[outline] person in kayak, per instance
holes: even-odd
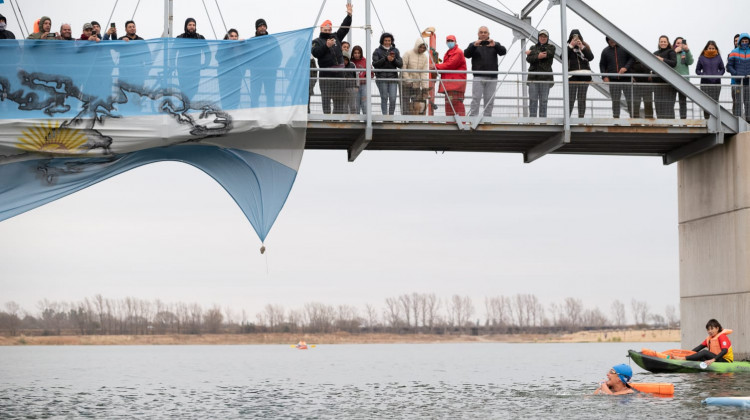
[[[601,383],[599,387],[595,390],[594,394],[619,395],[632,394],[636,392],[629,384],[632,377],[632,368],[625,364],[619,364],[611,368],[607,374],[607,381]]]
[[[710,319],[706,325],[708,336],[703,342],[693,349],[696,353],[688,356],[676,356],[675,359],[695,361],[704,361],[706,365],[710,365],[715,362],[725,362],[729,363],[733,362],[733,351],[731,342],[727,336],[733,331],[731,330],[724,330],[719,322],[715,319]]]

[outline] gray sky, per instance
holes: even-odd
[[[0,303],[13,300],[32,311],[40,299],[77,300],[99,293],[115,299],[127,296],[229,306],[255,314],[268,302],[296,308],[307,302],[381,306],[385,298],[411,292],[471,295],[482,317],[484,296],[535,293],[546,305],[572,295],[608,314],[615,298],[629,305],[631,299],[646,300],[654,312],[663,313],[666,305],[679,305],[676,165],[662,166],[660,158],[588,156],[548,156],[531,164],[523,164],[521,155],[464,153],[365,152],[353,163],[347,163],[345,152],[306,152],[295,186],[266,242],[267,255],[259,255],[260,241],[235,203],[213,179],[193,168],[179,163],[162,163],[139,168],[57,201],[0,223]],[[698,52],[709,38],[717,41],[724,57],[730,51],[733,34],[750,30],[738,12],[741,1],[721,1],[707,17],[706,2],[592,1],[588,3],[652,51],[660,34],[685,37]],[[265,17],[272,33],[311,26],[321,3],[301,0],[283,2],[219,1],[227,26],[237,28],[243,38],[252,36],[254,20]],[[455,34],[462,48],[476,37],[477,26],[489,25],[492,37],[507,46],[512,38],[511,31],[445,1],[410,0],[420,28],[436,26],[439,52],[444,53],[443,35]],[[64,22],[72,23],[76,37],[83,23],[93,19],[105,24],[115,1],[20,1],[27,24],[44,14],[52,17],[54,29]],[[375,4],[386,30],[393,32],[398,46],[411,46],[418,33],[403,0],[376,0]],[[135,17],[141,37],[158,37],[162,30],[161,1],[142,2]],[[176,33],[188,16],[198,19],[198,32],[214,39],[201,1],[182,0],[175,2]],[[568,29],[579,28],[594,50],[597,65],[605,37],[570,12]],[[137,0],[120,0],[113,19],[123,34],[124,22],[132,16]],[[560,43],[559,7],[552,8],[539,27],[549,29],[553,41]],[[321,18],[338,23],[345,15],[345,1],[328,1]],[[354,0],[354,25],[364,25],[364,0]],[[9,21],[8,29],[21,36],[7,1],[0,8]],[[217,32],[223,27],[214,3],[207,2]],[[518,12],[527,1],[505,0],[504,4]],[[364,44],[364,31],[355,29],[354,44]],[[546,4],[532,15],[536,26]],[[373,12],[376,39],[382,31]],[[507,69],[513,57],[509,57],[500,69]],[[508,55],[520,53],[516,43]],[[497,1],[486,3],[504,9]]]

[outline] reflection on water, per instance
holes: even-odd
[[[71,347],[0,347],[0,417],[213,418],[301,417],[376,418],[583,418],[620,417],[672,419],[695,417],[734,418],[750,414],[738,408],[701,406],[700,401],[709,396],[750,396],[750,375],[712,374],[650,374],[634,366],[637,382],[674,382],[675,398],[657,398],[646,395],[615,397],[590,395],[612,365],[628,361],[624,356],[628,348],[640,348],[640,344],[616,343],[575,344],[474,344],[364,345],[323,345],[303,352],[286,346],[149,346]],[[674,348],[674,343],[651,343],[652,348]]]

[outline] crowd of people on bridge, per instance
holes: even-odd
[[[434,104],[433,84],[437,86],[437,92],[445,96],[445,115],[467,115],[464,104],[468,81],[468,61],[471,61],[471,103],[468,115],[492,116],[498,84],[499,57],[506,55],[507,49],[491,36],[487,26],[480,26],[475,39],[462,50],[455,35],[445,37],[446,51],[441,59],[424,38],[417,38],[412,48],[403,53],[397,48],[394,35],[388,31],[380,35],[378,47],[371,53],[372,74],[379,93],[381,114],[394,115],[400,99],[402,114],[415,115],[425,114]],[[312,43],[310,65],[316,69],[311,72],[310,95],[314,93],[314,85],[319,82],[323,113],[356,114],[366,113],[366,53],[360,45],[352,46],[345,39],[352,24],[352,4],[346,4],[347,14],[334,33],[332,21],[325,19]],[[686,119],[688,115],[687,98],[610,37],[606,37],[607,46],[600,53],[598,69],[609,90],[613,118],[620,118],[623,99],[630,118],[675,119],[675,104],[678,104],[679,118]],[[734,115],[750,120],[750,37],[746,32],[734,36],[734,49],[729,53],[725,62],[715,41],[707,41],[696,60],[685,38],[660,35],[654,56],[683,76],[690,76],[690,68],[695,62],[695,74],[701,76],[699,88],[716,101],[720,98],[722,75],[732,75],[731,92]],[[555,83],[552,66],[558,51],[550,40],[548,31],[543,29],[537,32],[537,42],[525,52],[529,73],[526,80],[528,88],[528,115],[533,117],[547,118],[550,91]],[[586,115],[588,89],[592,82],[594,53],[579,30],[573,29],[567,41],[569,84],[569,111],[571,115],[577,102],[577,116],[582,119]],[[64,23],[53,33],[51,17],[43,16],[37,21],[29,39],[75,40],[97,42],[117,40],[125,42],[143,40],[138,34],[134,20],[125,21],[125,32],[120,37],[114,22],[104,32],[98,21],[84,22],[80,37],[73,38],[71,24]],[[197,32],[195,19],[187,18],[181,38],[206,39]],[[6,29],[7,20],[0,14],[0,39],[15,39],[14,34]],[[259,18],[255,25],[255,37],[267,35],[267,22]],[[237,29],[230,29],[224,37],[228,41],[240,39]],[[274,87],[268,83],[255,88],[273,96]],[[709,119],[709,112],[704,110],[704,117]]]

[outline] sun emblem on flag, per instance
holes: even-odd
[[[49,120],[28,129],[22,131],[17,147],[24,150],[36,152],[59,154],[75,154],[81,152],[80,147],[87,142],[87,136],[79,130],[62,127],[60,122]]]

